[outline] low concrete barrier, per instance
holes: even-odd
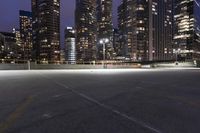
[[[161,67],[165,68],[165,67],[169,68],[176,67],[196,67],[196,63],[195,65],[194,62],[176,62],[172,63],[157,63],[151,64],[151,67],[154,68]]]
[[[0,64],[0,70],[30,70],[28,69],[34,70],[38,70],[42,69],[40,70],[47,69],[104,69],[102,68],[111,69],[118,69],[125,68],[123,69],[137,68],[141,68],[141,65],[137,64],[133,65],[128,64],[118,65],[113,65],[109,64],[105,65],[100,64],[96,65],[82,65],[76,64],[78,65],[62,64],[59,65],[55,64],[40,64],[30,63],[30,65],[28,64]]]
[[[0,70],[24,70],[28,69],[28,64],[0,64]]]
[[[32,70],[55,69],[105,69],[103,68],[110,69],[124,69],[141,68],[147,69],[152,68],[161,68],[184,67],[200,67],[200,61],[196,63],[198,64],[196,65],[192,62],[167,63],[155,63],[146,65],[136,64],[138,63],[132,64],[127,64],[129,63],[121,64],[104,64],[106,65],[98,64],[94,65],[86,64],[79,64],[75,65],[65,64],[56,65],[58,64],[37,64],[33,63],[21,64],[0,64],[0,70],[27,70],[31,69]]]

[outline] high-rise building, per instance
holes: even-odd
[[[22,47],[21,34],[19,29],[13,28],[13,31],[12,31],[15,35],[16,40],[16,44],[20,47]]]
[[[0,32],[0,36],[1,50],[1,62],[5,62],[9,63],[18,61],[21,58],[19,52],[21,47],[20,46],[16,44],[16,37],[15,33],[7,32]]]
[[[78,61],[81,62],[87,61],[91,61],[96,59],[96,33],[97,29],[96,16],[96,0],[76,0],[75,20],[76,39],[77,58]]]
[[[119,31],[121,35],[121,42],[123,46],[123,53],[126,58],[128,58],[133,61],[144,61],[149,60],[148,51],[148,25],[148,1],[144,0],[137,1],[135,0],[123,0],[121,4],[118,9],[118,17],[119,24],[118,26],[120,31]]]
[[[60,52],[60,59],[62,64],[65,64],[66,62],[66,56],[65,49],[61,49]]]
[[[173,8],[173,0],[149,0],[149,53],[149,59],[152,60],[158,61],[159,60],[164,61],[169,60],[173,60],[173,47],[172,49],[173,43],[173,27],[172,23],[173,19],[173,12],[172,14]]]
[[[123,50],[124,50],[123,54],[132,61],[142,61],[163,60],[168,60],[172,59],[172,17],[172,0],[148,0],[150,1],[144,0],[137,1],[135,0],[123,0],[121,4],[118,9],[119,30],[121,37],[121,42],[123,46]]]
[[[23,63],[27,62],[27,60],[23,58],[25,57],[24,54],[25,56],[24,51],[25,53],[21,39],[21,34],[19,29],[13,28],[13,32],[15,35],[16,46],[18,47],[17,50],[17,57],[18,61],[22,62]]]
[[[20,34],[22,46],[23,52],[23,59],[25,60],[29,60],[31,59],[32,47],[32,13],[28,11],[19,10],[21,11],[19,11],[20,19]]]
[[[174,5],[174,47],[176,52],[178,52],[179,56],[179,58],[184,59],[191,59],[200,58],[200,1],[198,0],[175,0]]]
[[[60,61],[60,0],[32,0],[32,5],[33,25],[33,51],[35,59],[35,60],[40,62],[41,63],[59,63]]]
[[[4,58],[4,48],[5,50],[4,41],[4,37],[1,33],[0,36],[0,61],[1,63]]]
[[[67,27],[65,30],[65,51],[66,61],[70,64],[75,64],[76,62],[76,46],[75,31],[73,27]]]
[[[118,29],[114,29],[113,32],[113,46],[115,53],[116,56],[122,56],[122,51],[123,47],[121,46],[120,39],[120,34]]]
[[[102,39],[107,39],[109,40],[108,43],[105,44],[105,58],[108,60],[113,58],[114,54],[113,43],[113,32],[112,15],[112,0],[97,0],[97,6],[96,10],[97,14],[97,41],[98,55],[98,59],[103,59],[103,45],[100,43]]]

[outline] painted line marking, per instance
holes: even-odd
[[[52,117],[51,113],[45,113],[47,114],[43,114],[42,117],[48,119]]]
[[[51,96],[54,98],[58,98],[64,96],[62,94],[58,94],[58,95]]]
[[[109,110],[114,113],[126,119],[131,121],[132,122],[141,126],[150,130],[151,131],[155,132],[156,133],[163,133],[160,130],[153,127],[147,124],[146,123],[136,119],[137,118],[131,117],[125,114],[120,112],[120,111],[114,109],[110,106],[104,104],[84,94],[71,88],[68,86],[62,83],[52,79],[48,77],[43,74],[39,73],[41,76],[49,80],[51,80],[56,84],[62,87],[63,87],[68,90],[77,95],[78,95],[83,98],[93,103],[94,103],[100,107],[105,108],[103,109]]]
[[[33,98],[34,97],[30,96],[26,98],[24,102],[17,107],[14,112],[10,114],[6,120],[4,122],[0,123],[0,133],[5,133],[5,131],[11,127],[17,120],[18,119],[22,116],[26,109],[33,100]]]
[[[77,95],[78,95],[83,98],[91,102],[96,104],[101,107],[107,110],[109,110],[114,113],[128,120],[132,121],[132,122],[141,126],[150,130],[151,131],[155,132],[156,133],[162,133],[161,131],[141,121],[140,121],[133,117],[131,117],[125,114],[120,112],[121,111],[116,110],[110,106],[104,104],[84,94],[73,89],[72,89],[64,84],[61,83],[51,79],[53,82],[60,86],[65,88],[66,89],[67,89]]]

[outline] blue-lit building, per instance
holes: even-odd
[[[66,60],[68,64],[76,64],[76,44],[75,33],[75,29],[72,27],[67,27],[65,30],[65,60]]]
[[[174,30],[175,28],[174,35],[174,48],[176,52],[177,50],[180,59],[185,60],[187,60],[200,59],[200,1],[198,0],[175,0],[174,7],[175,7],[174,14],[175,12],[174,19]]]

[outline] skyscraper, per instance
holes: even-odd
[[[97,41],[98,55],[98,59],[103,59],[103,45],[101,44],[100,43],[101,40],[106,38],[107,39],[110,41],[106,44],[105,49],[106,56],[104,57],[107,59],[112,59],[113,57],[114,50],[113,45],[113,32],[112,15],[112,0],[97,0]]]
[[[174,19],[175,21],[174,26],[174,47],[178,53],[180,58],[185,59],[193,59],[200,58],[200,1],[198,0],[175,0],[174,6],[175,6],[174,14],[175,12]]]
[[[70,27],[67,27],[65,30],[65,51],[66,61],[70,64],[75,64],[76,62],[76,45],[75,32],[74,28]]]
[[[81,62],[86,61],[91,61],[96,59],[96,33],[97,29],[96,22],[96,0],[76,0],[75,20],[76,39],[77,56],[77,60]]]
[[[119,19],[119,25],[120,33],[122,37],[121,42],[123,46],[124,51],[124,55],[128,58],[133,61],[141,61],[164,60],[171,60],[172,58],[172,16],[172,0],[148,0],[150,1],[142,0],[138,1],[134,0],[123,0],[121,4],[118,9]]]
[[[148,31],[149,31],[148,24],[149,24],[148,19],[148,12],[149,14],[148,7],[148,1],[144,0],[136,1],[138,0],[122,0],[121,4],[118,8],[118,16],[119,26],[118,24],[120,35],[121,35],[120,40],[122,44],[123,48],[123,55],[127,58],[128,58],[132,61],[144,61],[149,60],[148,50],[149,45],[148,40],[149,36]]]
[[[28,60],[23,57],[25,57],[24,54],[25,51],[24,50],[21,38],[21,34],[19,29],[13,28],[13,32],[15,35],[16,44],[17,50],[16,55],[17,53],[16,57],[18,58],[15,58],[19,61],[17,62],[27,63]]]
[[[173,10],[173,0],[149,0],[149,44],[149,60],[153,60],[157,61],[162,60],[160,61],[171,60],[173,59],[173,47],[172,49],[173,43],[173,24],[172,26],[173,16],[172,12]]]
[[[20,19],[20,34],[22,46],[21,45],[23,52],[23,58],[24,60],[28,60],[31,59],[32,47],[32,13],[28,11],[19,10],[21,11],[19,11]]]
[[[35,60],[39,61],[41,63],[59,63],[60,61],[60,0],[32,0],[32,4],[33,24],[33,47]]]
[[[13,63],[17,61],[21,58],[19,52],[21,47],[20,46],[16,44],[16,37],[15,33],[9,32],[0,32],[0,38],[1,48],[2,52],[0,52],[2,54],[1,56],[2,60],[1,60],[2,62]]]
[[[4,37],[1,33],[0,36],[0,64],[4,58],[4,48],[5,50],[4,41]]]
[[[122,56],[122,51],[123,47],[121,45],[120,41],[120,37],[119,30],[118,29],[114,29],[113,34],[113,45],[116,56]]]

